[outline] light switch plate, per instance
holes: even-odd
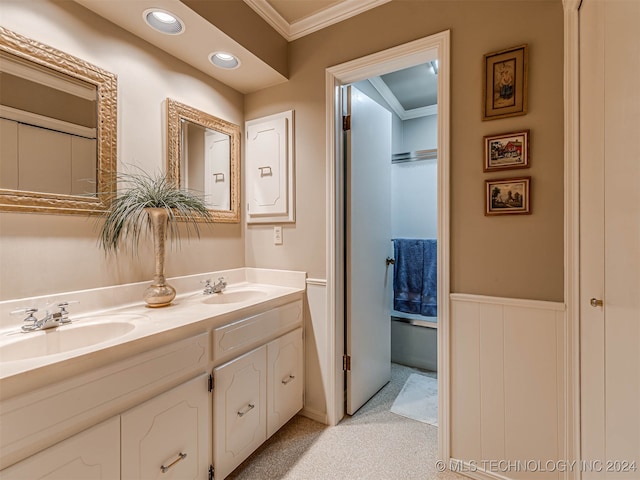
[[[282,226],[274,226],[274,245],[282,245],[283,243],[282,230]]]

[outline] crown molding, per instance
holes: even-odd
[[[402,121],[437,114],[437,105],[433,105],[406,110],[402,106],[393,93],[388,87],[386,83],[378,76],[367,79],[380,94]]]
[[[288,41],[292,41],[357,15],[375,7],[385,4],[392,0],[347,0],[304,18],[291,23],[287,22],[269,3],[267,0],[243,0],[247,4]]]

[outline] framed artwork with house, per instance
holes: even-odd
[[[527,114],[527,87],[528,65],[528,45],[523,45],[483,55],[483,93],[482,120],[489,120]]]
[[[510,169],[529,168],[529,129],[523,131],[487,136],[485,136],[483,141],[484,149],[484,171],[505,170]]]
[[[485,181],[485,198],[486,202],[485,215],[489,216],[511,214],[530,214],[531,210],[530,205],[531,201],[530,190],[531,177],[522,177],[518,178],[494,179]]]

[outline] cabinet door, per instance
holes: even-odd
[[[119,417],[114,417],[46,449],[0,472],[0,477],[4,480],[111,480],[120,478],[120,450],[119,446],[120,438]]]
[[[217,479],[223,479],[266,440],[266,391],[267,387],[266,346],[262,346],[228,363],[216,368],[214,372],[215,385],[214,390],[214,465]]]
[[[278,430],[303,407],[303,351],[302,328],[299,328],[267,344],[268,352],[268,400],[267,433],[269,437]]]
[[[275,222],[294,222],[294,191],[293,152],[293,110],[249,121],[245,123],[246,135],[247,220],[249,223],[258,222],[266,223]]]
[[[210,396],[208,392],[208,375],[201,375],[122,414],[121,431],[122,479],[202,479],[208,479],[208,468],[210,464],[209,429],[211,424],[210,413]]]

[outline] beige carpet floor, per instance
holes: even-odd
[[[392,380],[353,416],[348,416],[336,427],[329,427],[297,415],[226,478],[232,480],[262,480],[275,479],[308,480],[462,480],[466,478],[450,472],[440,473],[436,471],[437,449],[437,427],[410,419],[390,412],[391,406],[411,373],[435,375],[392,363]]]

